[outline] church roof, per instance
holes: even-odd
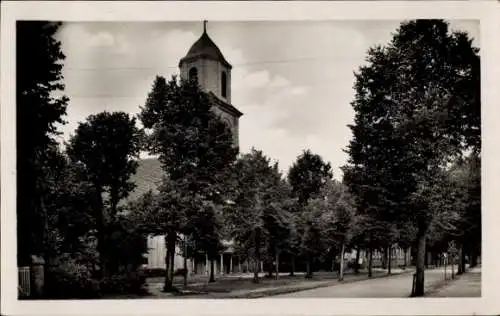
[[[138,161],[138,167],[135,174],[132,175],[130,180],[135,184],[135,187],[126,200],[131,201],[135,200],[139,198],[150,190],[155,192],[161,183],[164,176],[165,176],[165,172],[162,170],[161,165],[159,160],[155,158],[146,158]]]
[[[240,117],[244,114],[237,109],[237,108],[230,104],[222,100],[216,96],[213,92],[209,92],[208,95],[211,100],[213,104],[224,110],[237,117]]]
[[[199,39],[192,45],[187,54],[187,55],[180,60],[179,66],[184,62],[195,59],[209,59],[219,61],[229,68],[233,68],[227,61],[224,57],[220,50],[217,46],[208,35],[206,29]]]

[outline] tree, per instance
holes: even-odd
[[[480,72],[478,50],[472,46],[467,34],[458,32],[450,33],[446,22],[439,20],[416,20],[402,23],[389,44],[384,47],[378,46],[368,51],[367,66],[362,66],[356,76],[356,96],[352,104],[355,111],[355,122],[352,127],[353,139],[348,147],[350,171],[346,179],[362,208],[374,205],[373,210],[378,218],[391,218],[395,221],[413,223],[417,229],[417,279],[415,295],[423,296],[424,284],[425,243],[430,223],[438,210],[434,208],[431,199],[447,163],[463,153],[469,147],[475,152],[480,151]]]
[[[277,164],[271,165],[270,159],[265,156],[262,152],[252,148],[250,153],[245,154],[236,161],[235,172],[235,177],[237,184],[234,196],[234,205],[227,211],[226,216],[227,223],[231,230],[230,234],[235,240],[254,260],[255,265],[253,282],[259,283],[258,270],[258,266],[266,249],[267,240],[269,233],[266,229],[266,223],[271,217],[275,220],[279,219],[277,215],[278,208],[276,204],[276,189],[280,190],[281,178]]]
[[[291,189],[287,182],[283,179],[281,179],[273,191],[272,201],[264,213],[264,229],[267,233],[267,250],[269,265],[269,275],[272,276],[273,270],[273,263],[274,261],[275,278],[278,279],[279,275],[280,255],[284,252],[289,251],[292,237],[293,210],[296,200],[291,198]]]
[[[313,225],[316,211],[313,205],[308,208],[308,203],[311,198],[315,197],[320,193],[321,189],[332,176],[331,167],[329,163],[325,163],[319,155],[314,154],[310,151],[306,150],[299,156],[294,164],[290,168],[288,175],[289,182],[292,188],[293,196],[298,199],[299,217],[301,219],[297,228],[299,233],[302,237],[301,248],[306,257],[308,270],[305,277],[309,278],[312,277],[311,265],[312,255],[316,252],[314,244],[320,234]]]
[[[54,165],[46,166],[49,171],[45,180],[50,189],[45,196],[48,219],[48,225],[51,238],[50,243],[51,257],[55,257],[64,254],[68,254],[74,258],[80,257],[86,246],[82,239],[89,234],[93,226],[91,213],[95,202],[95,196],[92,189],[91,184],[82,177],[83,173],[79,166],[70,164],[67,156],[60,152],[54,149],[54,155],[50,161]]]
[[[16,104],[17,185],[17,225],[18,265],[31,265],[31,255],[39,255],[44,256],[47,262],[48,243],[48,227],[47,210],[45,206],[45,195],[50,189],[46,183],[47,172],[52,172],[43,166],[50,166],[51,154],[53,148],[57,147],[55,138],[59,133],[57,129],[58,124],[64,123],[62,118],[66,115],[67,97],[61,94],[64,89],[62,70],[62,63],[65,57],[61,50],[61,44],[54,37],[58,30],[60,24],[43,21],[32,22],[18,21],[16,25]]]
[[[321,156],[314,154],[309,150],[305,150],[297,159],[295,163],[290,168],[288,175],[288,179],[292,188],[293,193],[298,199],[300,204],[305,205],[311,197],[313,197],[317,195],[328,179],[331,179],[332,175],[330,163],[325,163],[321,157]]]
[[[216,212],[225,205],[231,168],[239,148],[234,146],[231,130],[212,110],[212,101],[207,94],[200,90],[196,82],[182,79],[178,82],[176,76],[167,82],[164,77],[157,76],[139,117],[144,126],[150,133],[147,139],[150,154],[157,155],[167,176],[168,186],[175,188],[179,204],[172,210],[162,209],[173,217],[173,211],[179,220],[166,228],[167,236],[167,253],[174,253],[176,239],[178,233],[200,235],[200,240],[215,240],[220,237]],[[216,242],[202,245],[210,247],[210,252],[216,251],[218,246]],[[167,277],[165,290],[171,290],[171,283]],[[203,230],[196,228],[203,222]]]
[[[94,206],[93,215],[96,225],[98,245],[100,260],[101,276],[106,276],[106,257],[107,247],[115,247],[107,243],[107,224],[113,222],[118,212],[118,203],[127,196],[135,186],[130,180],[131,175],[135,172],[138,164],[136,160],[142,147],[142,131],[136,127],[136,120],[123,112],[103,112],[88,117],[86,122],[80,124],[67,145],[67,152],[72,162],[83,169],[88,180],[91,184],[95,195],[96,202]]]
[[[194,227],[191,231],[191,237],[196,243],[200,251],[204,251],[208,257],[210,263],[209,278],[209,282],[215,282],[215,260],[217,259],[217,255],[225,248],[222,243],[223,238],[225,237],[223,233],[223,220],[222,212],[219,206],[209,201],[204,200],[200,202],[200,208],[196,217],[192,225]]]
[[[339,279],[343,281],[344,267],[344,256],[346,245],[348,245],[352,236],[352,226],[354,223],[355,208],[354,201],[347,189],[344,185],[333,180],[328,181],[323,190],[323,196],[325,204],[325,210],[320,217],[324,226],[323,230],[324,238],[322,239],[327,241],[330,247],[334,247],[340,249],[340,268]]]

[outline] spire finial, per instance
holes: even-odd
[[[203,30],[205,34],[206,32],[206,30],[207,20],[204,20],[203,23]]]

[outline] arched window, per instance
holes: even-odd
[[[221,93],[222,97],[226,98],[227,96],[227,76],[225,71],[222,71],[221,76]]]
[[[188,74],[189,80],[193,80],[197,82],[198,82],[198,72],[196,67],[192,67],[189,71],[189,76]]]

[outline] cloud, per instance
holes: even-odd
[[[307,88],[302,86],[297,86],[299,87],[295,87],[289,91],[293,95],[302,95],[306,93],[307,92]]]
[[[88,36],[87,39],[83,38],[83,43],[84,43],[88,44],[86,45],[92,47],[111,46],[115,44],[115,40],[113,36],[108,32],[100,32],[96,34]]]
[[[274,78],[269,85],[269,87],[275,88],[279,88],[288,86],[291,84],[290,81],[283,77],[278,75],[279,76],[274,77]]]
[[[284,21],[280,22],[214,22],[208,24],[208,33],[233,67],[231,75],[233,104],[244,113],[240,120],[240,148],[244,153],[253,147],[261,149],[272,158],[279,160],[282,169],[287,170],[289,166],[304,149],[309,148],[331,162],[337,177],[342,176],[337,167],[345,164],[346,156],[343,151],[352,135],[347,125],[353,122],[353,111],[350,104],[353,97],[354,72],[364,63],[364,58],[369,47],[387,42],[398,25],[398,21]],[[66,139],[76,126],[89,115],[105,110],[137,113],[145,101],[156,75],[170,76],[178,73],[178,62],[202,33],[201,23],[185,22],[134,23],[120,22],[82,23],[66,23],[59,33],[66,58],[64,72],[67,93],[70,98],[67,119],[69,123],[63,130]],[[462,29],[471,29],[474,36],[478,37],[479,32],[478,23],[467,21],[454,24]]]

